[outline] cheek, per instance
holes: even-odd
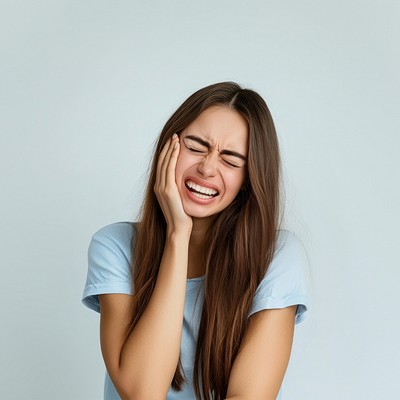
[[[232,191],[239,191],[242,186],[244,182],[244,173],[233,173],[228,176],[227,178],[227,182],[230,182]]]
[[[183,174],[186,169],[185,157],[184,157],[181,152],[178,156],[175,168],[175,174],[176,182],[179,186],[179,183],[182,178]]]
[[[182,152],[182,149],[178,156],[176,164],[176,169],[175,167],[176,172],[176,176],[179,174],[181,177],[183,174],[193,163],[190,162],[190,157],[189,157]]]

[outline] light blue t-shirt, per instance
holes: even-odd
[[[82,301],[84,305],[100,313],[98,295],[112,293],[131,294],[132,283],[130,266],[132,237],[136,232],[134,223],[129,222],[119,222],[107,226],[101,229],[93,235],[88,252],[88,273]],[[308,260],[304,248],[299,240],[294,234],[282,229],[279,234],[274,258],[256,292],[249,316],[263,309],[282,308],[298,304],[295,321],[296,325],[304,319],[304,314],[307,309],[309,300],[308,271]],[[176,392],[170,388],[166,400],[188,400],[195,399],[193,384],[193,367],[196,349],[197,334],[199,326],[204,298],[204,276],[187,280],[183,327],[181,345],[181,360],[186,380],[182,391]],[[106,373],[104,391],[104,400],[121,400],[107,372]],[[280,391],[277,400],[281,398]]]

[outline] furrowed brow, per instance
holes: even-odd
[[[208,148],[209,149],[211,148],[211,144],[208,142],[199,137],[192,135],[188,135],[184,138],[190,139],[197,142],[202,145]]]
[[[239,158],[245,161],[248,159],[243,155],[237,152],[229,150],[223,150],[219,153],[222,154],[224,154],[234,156]]]
[[[208,148],[206,149],[211,149],[211,144],[203,139],[197,136],[192,135],[188,135],[184,138],[187,138],[197,142],[202,145],[206,147]],[[248,159],[243,155],[235,151],[229,150],[224,149],[219,152],[221,155],[224,154],[234,156],[239,158],[245,161]]]

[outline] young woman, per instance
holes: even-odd
[[[139,223],[116,223],[103,228],[93,236],[89,249],[89,270],[83,298],[84,304],[100,313],[100,333],[102,354],[106,365],[105,399],[169,399],[238,399],[277,399],[290,356],[295,323],[301,321],[307,308],[306,253],[294,234],[279,229],[280,213],[279,191],[280,161],[278,143],[273,121],[264,100],[254,91],[242,88],[235,83],[225,82],[203,88],[188,98],[168,120],[161,133],[156,148]]]

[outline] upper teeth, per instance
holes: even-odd
[[[189,181],[186,182],[187,186],[197,191],[198,192],[203,193],[209,195],[215,195],[219,192],[215,190],[210,188],[203,187],[189,180]]]

